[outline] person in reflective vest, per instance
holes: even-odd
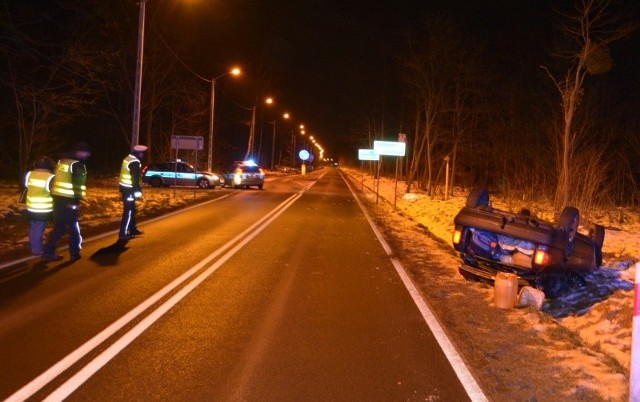
[[[56,245],[68,228],[69,232],[69,250],[72,262],[76,261],[81,258],[80,251],[82,247],[82,240],[79,223],[80,202],[86,195],[86,186],[87,172],[85,162],[90,156],[89,145],[83,142],[77,144],[72,152],[58,161],[54,172],[55,176],[51,192],[54,203],[53,219],[54,227],[47,239],[43,252],[42,259],[46,261],[55,261],[64,258],[56,253]]]
[[[25,177],[25,188],[27,189],[26,202],[27,212],[30,222],[29,239],[30,243],[31,253],[35,255],[41,255],[43,252],[43,236],[48,222],[51,220],[53,212],[53,199],[51,195],[51,184],[54,177],[53,171],[56,164],[51,158],[44,156],[39,156],[34,163],[34,170],[29,171]]]
[[[119,187],[122,195],[123,207],[123,213],[120,227],[119,236],[119,240],[128,240],[144,233],[137,228],[136,213],[136,201],[142,197],[142,193],[140,184],[141,168],[141,160],[143,160],[147,147],[143,145],[135,145],[131,153],[124,158],[121,165]]]

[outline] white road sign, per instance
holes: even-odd
[[[379,155],[375,150],[371,149],[359,149],[358,152],[359,160],[374,160],[378,161],[379,159]]]
[[[203,150],[204,138],[201,136],[177,136],[173,135],[175,136],[171,136],[171,143],[172,149],[191,150]]]
[[[405,156],[406,148],[406,143],[401,142],[381,141],[374,141],[374,149],[379,155],[394,156]]]

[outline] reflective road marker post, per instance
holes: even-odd
[[[640,314],[640,262],[635,264],[635,275],[634,298],[633,320],[632,329],[631,359],[630,376],[630,383],[629,400],[633,402],[640,402],[640,349],[640,318],[638,317]]]

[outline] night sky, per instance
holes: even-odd
[[[347,137],[352,137],[364,115],[375,109],[367,103],[384,103],[385,137],[393,141],[401,129],[399,121],[403,106],[403,91],[398,65],[404,54],[408,36],[419,37],[422,27],[431,20],[445,15],[454,20],[470,48],[482,47],[482,51],[489,61],[488,66],[506,79],[525,80],[540,79],[540,65],[548,65],[552,57],[558,15],[555,7],[569,7],[570,2],[493,0],[351,1],[319,0],[294,1],[290,0],[261,1],[257,0],[167,0],[148,3],[148,12],[167,12],[171,16],[157,29],[180,49],[185,62],[204,75],[216,75],[235,63],[248,70],[242,80],[247,83],[253,80],[262,80],[268,94],[275,97],[279,107],[292,113],[295,121],[303,122],[329,149],[338,150]],[[628,49],[616,62],[619,71],[627,69],[630,74],[638,65],[638,56]]]
[[[425,12],[439,5],[435,2],[421,1],[325,1],[317,0],[299,1],[285,0],[271,1],[241,0],[232,2],[193,0],[188,6],[175,1],[171,5],[171,19],[161,28],[172,41],[179,41],[185,61],[204,74],[216,74],[235,64],[254,69],[241,78],[246,82],[262,74],[255,71],[256,66],[268,70],[268,94],[273,95],[279,106],[291,112],[296,122],[303,122],[327,147],[339,147],[342,138],[353,130],[353,117],[366,109],[364,98],[386,94],[389,103],[397,102],[400,96],[396,63],[407,33],[423,20]],[[177,38],[169,28],[169,24],[183,26]],[[150,2],[146,7],[161,7]],[[236,87],[243,84],[225,84]]]

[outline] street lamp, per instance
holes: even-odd
[[[257,98],[256,100],[256,104],[251,108],[252,112],[252,116],[250,126],[250,131],[247,149],[244,160],[248,160],[250,156],[254,156],[253,151],[255,139],[256,112],[257,108]],[[271,105],[274,101],[272,97],[268,97],[263,101],[267,104]],[[260,126],[261,127],[260,132],[260,145],[262,140],[262,122]],[[258,152],[260,154],[260,148]]]
[[[144,41],[145,19],[145,7],[147,0],[141,0],[140,3],[138,39],[137,60],[136,65],[136,75],[134,91],[134,99],[133,122],[132,132],[131,147],[138,145],[139,141],[140,110],[141,100],[142,69],[143,67]]]
[[[292,146],[291,154],[292,160],[291,159],[292,166],[296,166],[296,159],[297,143],[297,139],[293,129],[292,132],[292,142],[291,146]],[[300,124],[298,127],[302,136],[304,136],[305,132],[305,128],[304,124]]]
[[[276,128],[276,124],[277,120],[275,120],[269,124],[273,125],[272,130],[272,137],[271,158],[271,162],[270,167],[273,172],[274,166],[275,145]],[[290,117],[289,113],[284,113],[282,117],[282,118],[286,120],[290,118]]]
[[[210,80],[211,84],[211,93],[209,131],[208,153],[207,166],[207,171],[212,171],[212,153],[213,147],[214,125],[215,99],[215,91],[216,81],[221,78],[230,75],[238,76],[241,72],[239,68],[233,68],[232,70],[226,73],[220,75]]]

